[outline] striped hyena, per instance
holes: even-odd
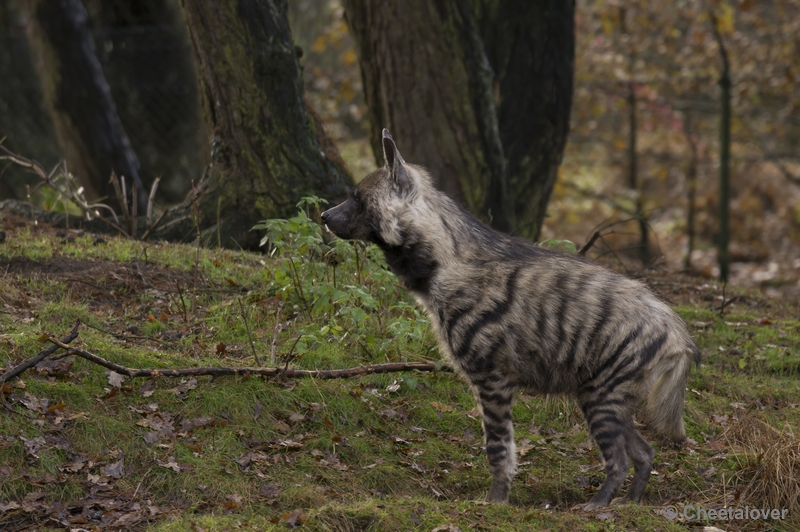
[[[634,409],[643,401],[645,418],[650,427],[665,438],[679,443],[686,438],[682,416],[686,380],[693,362],[699,362],[700,352],[680,317],[641,283],[605,269],[579,256],[550,251],[489,228],[432,185],[431,179],[422,168],[405,163],[387,130],[383,130],[384,167],[364,178],[345,202],[321,214],[327,229],[344,239],[359,239],[377,244],[384,251],[387,263],[428,312],[446,360],[471,387],[482,414],[486,453],[493,478],[488,500],[506,501],[516,464],[511,413],[512,395],[517,387],[536,394],[569,394],[576,397],[605,463],[606,480],[584,509],[607,506],[623,483],[632,461],[635,471],[626,499],[640,501],[650,475],[655,451],[634,427]]]

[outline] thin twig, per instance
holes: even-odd
[[[178,297],[180,302],[183,316],[184,320],[184,324],[185,323],[189,324],[188,313],[184,296],[180,286],[180,282],[176,279],[175,283],[177,288]]]
[[[277,311],[276,318],[276,323],[274,329],[273,337],[271,345],[271,352],[270,363],[274,366],[276,359],[276,355],[277,343],[279,334],[283,328],[281,320],[282,311],[285,304],[285,300],[281,300]]]
[[[284,357],[285,364],[283,369],[284,371],[288,369],[288,366],[292,359],[294,351],[296,347],[303,335],[298,335],[291,347],[288,353]]]
[[[595,231],[586,243],[578,250],[577,255],[585,256],[589,249],[594,245],[596,241],[601,235],[601,231]]]
[[[310,307],[306,299],[302,286],[302,282],[292,257],[289,257],[289,262],[292,267],[293,277],[293,281],[296,285],[297,291],[303,305],[303,309],[308,317],[311,318]]]
[[[83,325],[118,339],[132,340],[135,339],[153,341],[159,343],[164,346],[172,348],[176,348],[176,344],[150,336],[136,335],[129,335],[117,333],[86,323],[83,324]]]
[[[147,230],[148,228],[148,232],[152,226],[152,215],[155,198],[155,196],[161,177],[157,177],[152,184],[150,193],[148,197],[146,216]]]
[[[335,370],[305,370],[286,368],[245,367],[240,368],[222,367],[209,367],[170,369],[143,369],[129,368],[113,362],[80,348],[73,348],[54,338],[48,339],[57,346],[66,349],[69,354],[79,356],[89,361],[128,377],[132,378],[145,377],[159,377],[212,376],[216,377],[223,376],[258,375],[266,377],[312,378],[327,379],[349,378],[367,375],[408,371],[421,371],[432,372],[436,371],[451,372],[451,368],[432,362],[417,362],[393,363],[369,365]]]
[[[249,325],[248,319],[243,305],[240,297],[237,297],[237,299],[240,309],[245,325],[250,345],[254,359],[257,364],[261,364],[260,358],[258,357],[253,339]]]
[[[114,171],[111,171],[110,182],[113,186],[118,199],[118,202],[122,210],[124,218],[127,223],[129,231],[126,233],[131,235],[131,215],[128,209],[127,195],[125,189],[124,176],[122,177],[123,181],[120,185],[120,180]]]
[[[35,366],[40,362],[57,351],[60,348],[69,349],[68,344],[78,336],[78,329],[81,324],[80,320],[76,320],[75,324],[69,334],[61,339],[58,343],[47,348],[41,351],[36,355],[18,365],[0,376],[0,384],[15,377],[30,368]]]
[[[192,208],[196,230],[196,236],[195,259],[193,275],[193,290],[196,295],[199,264],[200,258],[199,258],[201,242],[201,232],[200,228],[196,197],[193,192]],[[193,296],[191,306],[192,315],[194,316],[196,300]],[[194,182],[192,179],[192,191],[195,187]]]
[[[130,231],[133,238],[136,239],[137,235],[138,205],[138,188],[132,180],[131,197],[132,204],[131,207],[132,210]]]
[[[156,230],[162,221],[169,211],[165,209],[161,214],[154,224],[150,225],[148,221],[148,227],[141,239],[143,241],[147,240],[151,233]]]
[[[720,316],[724,316],[724,311],[726,307],[741,299],[739,296],[735,296],[729,299],[726,299],[726,295],[727,281],[724,281],[722,288],[722,302],[719,307],[717,307]]]
[[[41,185],[46,185],[61,194],[69,197],[72,202],[80,208],[87,220],[99,215],[97,211],[101,209],[109,211],[115,222],[99,218],[124,235],[129,236],[120,226],[120,222],[115,211],[107,205],[100,203],[90,203],[85,199],[82,188],[76,185],[68,178],[69,174],[65,160],[60,161],[49,173],[45,171],[41,164],[36,161],[17,154],[0,145],[0,150],[7,155],[0,155],[0,160],[8,160],[18,165],[28,168],[34,173],[39,176],[42,181]],[[65,186],[60,186],[53,177],[60,167],[65,178]],[[33,205],[31,204],[32,211],[31,215],[33,219]]]

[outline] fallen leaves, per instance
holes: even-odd
[[[106,465],[101,468],[101,471],[103,475],[117,479],[121,478],[124,473],[124,461],[121,457],[119,460],[111,464]]]
[[[0,516],[7,517],[14,513],[27,514],[32,522],[47,522],[48,530],[58,526],[71,530],[129,530],[160,517],[164,517],[168,512],[148,500],[143,502],[126,501],[113,496],[103,497],[92,494],[68,505],[61,502],[47,502],[45,492],[29,492],[21,502],[13,501],[6,503],[0,502]],[[22,521],[18,516],[15,520]]]
[[[430,404],[433,409],[439,412],[453,412],[454,408],[453,407],[436,401],[432,401]]]
[[[282,513],[273,517],[270,521],[274,524],[283,524],[290,528],[297,528],[307,521],[307,518],[299,508],[291,512]]]
[[[171,389],[170,391],[179,397],[185,396],[187,392],[196,388],[198,384],[198,382],[196,378],[193,377],[188,379],[181,379],[179,385]]]
[[[259,496],[263,499],[268,501],[272,501],[276,499],[280,496],[282,492],[282,488],[278,483],[274,482],[270,482],[261,484],[259,488]]]
[[[124,382],[125,376],[114,371],[108,370],[104,372],[106,373],[109,385],[113,388],[121,388]]]
[[[174,456],[170,456],[165,460],[155,460],[158,466],[173,470],[176,473],[180,473],[182,469],[180,465],[176,462]],[[188,466],[184,466],[185,470],[189,468]]]
[[[47,442],[43,437],[39,436],[28,439],[21,435],[20,434],[19,439],[23,442],[26,454],[31,458],[35,459],[39,459],[39,451]]]

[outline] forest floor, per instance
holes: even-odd
[[[685,419],[690,440],[681,450],[655,444],[656,461],[643,503],[586,512],[571,509],[590,498],[605,477],[598,452],[572,399],[518,394],[514,409],[519,468],[508,504],[485,504],[490,482],[475,401],[452,372],[374,374],[350,379],[267,379],[255,376],[126,378],[78,356],[54,357],[0,385],[0,530],[142,530],[169,531],[305,529],[314,530],[664,530],[800,530],[800,306],[796,300],[767,298],[759,290],[670,274],[645,272],[643,279],[683,316],[705,355],[689,379]],[[356,316],[376,331],[339,330],[324,317],[292,303],[276,284],[286,260],[253,253],[148,243],[55,229],[0,213],[5,238],[0,244],[0,376],[67,334],[80,319],[79,337],[69,344],[130,368],[244,367],[281,365],[310,369],[348,368],[370,363],[439,360],[431,333],[412,339],[385,324],[363,295],[357,300],[367,316]],[[702,510],[740,509],[739,519],[704,517]],[[753,517],[752,509],[779,511]]]

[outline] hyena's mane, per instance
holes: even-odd
[[[490,262],[497,261],[530,262],[548,257],[553,258],[559,257],[567,261],[592,262],[581,256],[567,254],[542,248],[525,239],[508,235],[491,228],[468,211],[445,193],[437,189],[427,171],[421,166],[404,164],[412,189],[407,195],[398,194],[378,196],[375,201],[381,203],[376,210],[376,215],[385,219],[373,221],[373,225],[378,228],[376,242],[384,252],[389,265],[411,291],[424,293],[428,291],[430,278],[442,267],[453,267],[460,263]],[[390,239],[397,243],[389,244]]]

